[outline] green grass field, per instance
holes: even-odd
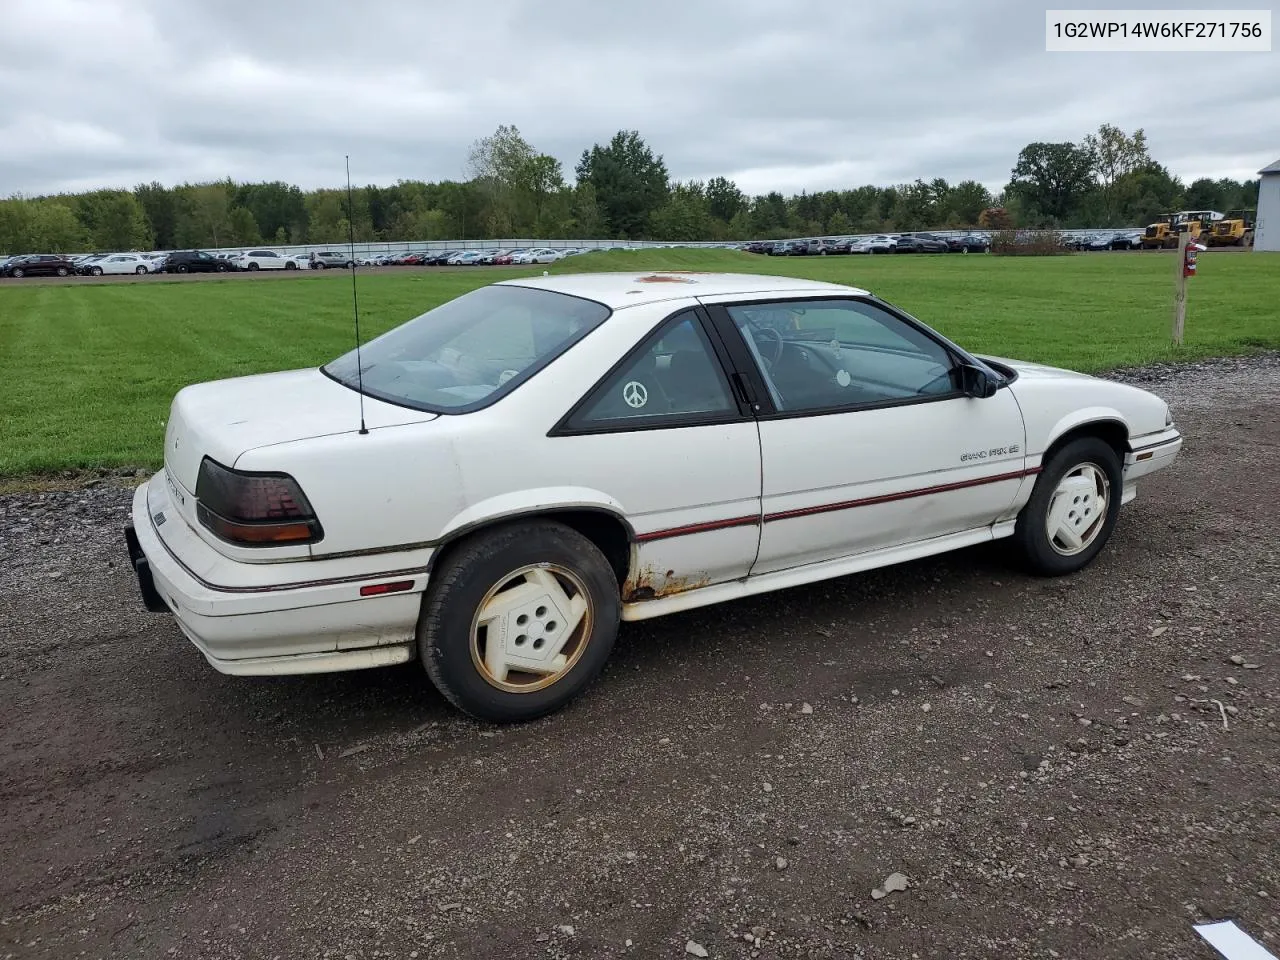
[[[353,342],[349,277],[338,273],[289,279],[46,285],[36,281],[0,286],[0,476],[11,477],[76,468],[159,465],[164,419],[173,393],[189,383],[260,372],[318,365],[348,350]],[[869,288],[972,350],[1094,371],[1164,360],[1235,354],[1280,347],[1280,254],[1203,254],[1199,276],[1190,281],[1186,345],[1175,351],[1169,339],[1174,262],[1171,254],[1142,253],[1023,258],[958,255],[802,258],[769,258],[733,252],[672,249],[583,255],[549,268],[554,272],[675,269],[771,273],[835,281]],[[498,279],[541,273],[543,268],[435,272],[409,268],[360,276],[362,332],[371,337],[459,294]]]

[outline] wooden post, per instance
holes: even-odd
[[[1184,271],[1186,249],[1190,239],[1189,231],[1180,232],[1175,261],[1176,270],[1173,320],[1172,327],[1172,338],[1175,345],[1182,346],[1184,335],[1186,307],[1187,278]]]

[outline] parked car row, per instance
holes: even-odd
[[[285,254],[267,249],[213,253],[197,250],[176,251],[169,253],[108,253],[71,256],[56,254],[32,254],[0,259],[0,275],[5,277],[134,274],[298,270],[348,269],[352,266],[427,265],[435,266],[516,265],[546,264],[582,252],[588,248],[557,249],[538,247],[515,249],[462,250],[369,254],[353,258],[347,251],[318,251],[307,254]]]
[[[543,247],[539,248],[497,249],[457,249],[442,251],[410,251],[370,255],[358,260],[358,265],[377,266],[471,266],[494,265],[526,265],[551,263],[566,257],[586,252],[588,248],[573,248],[555,249]]]
[[[1067,237],[1063,242],[1063,246],[1071,250],[1083,251],[1134,250],[1141,249],[1141,241],[1143,233],[1140,229],[1139,230],[1109,231],[1091,234]]]
[[[751,242],[740,247],[744,251],[772,256],[796,256],[901,253],[987,252],[991,244],[987,235],[975,233],[952,237],[943,237],[927,232],[884,234],[858,238],[808,239]]]

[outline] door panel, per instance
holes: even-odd
[[[767,420],[760,424],[763,467],[763,524],[759,558],[751,573],[756,574],[962,531],[992,523],[1011,506],[1023,480],[1025,435],[1021,415],[1010,390],[1003,390],[987,399],[960,398],[818,416]]]
[[[726,355],[702,313],[687,308],[664,320],[629,353],[568,413],[557,430],[556,448],[574,464],[572,474],[586,484],[607,492],[621,505],[634,530],[634,554],[624,600],[642,600],[747,576],[757,553],[761,512],[760,452],[757,425],[735,397],[725,370]]]
[[[1010,508],[1023,482],[1025,429],[1017,402],[1007,388],[981,400],[962,394],[957,353],[924,327],[869,298],[836,295],[711,306],[710,312],[735,361],[753,382],[760,418],[763,520],[759,555],[752,576],[991,525]]]
[[[760,526],[760,465],[758,439],[754,422],[557,438],[556,446],[583,486],[606,491],[619,503],[635,531],[632,577],[625,599],[649,599],[702,585],[745,578],[756,556]]]

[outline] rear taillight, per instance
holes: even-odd
[[[275,546],[318,542],[324,534],[309,502],[294,478],[282,473],[250,472],[232,470],[207,457],[202,462],[196,484],[197,514],[200,523],[221,539],[234,544],[246,546]]]

